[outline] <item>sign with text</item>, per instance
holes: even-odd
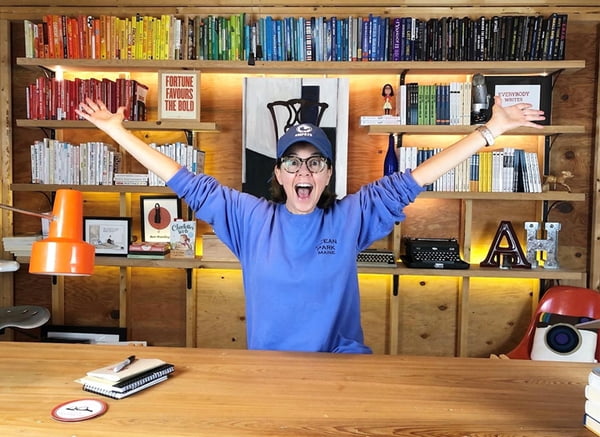
[[[490,95],[500,97],[504,106],[514,105],[520,103],[530,103],[534,109],[540,109],[544,111],[546,119],[535,123],[546,125],[550,124],[551,116],[551,106],[552,76],[486,76],[485,81]]]
[[[516,84],[514,85],[497,85],[495,89],[495,94],[501,98],[503,106],[507,106],[522,103],[526,103],[531,104],[533,109],[540,109],[541,93],[541,85],[532,84],[530,85],[522,85]]]
[[[200,121],[200,71],[159,71],[158,75],[159,93],[158,116],[159,120],[193,120]]]

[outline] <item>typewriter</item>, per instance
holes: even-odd
[[[452,238],[448,239],[420,238],[407,238],[404,240],[406,254],[401,256],[402,261],[407,267],[414,268],[453,269],[468,269],[470,265],[461,259],[460,256],[459,246],[457,240]]]
[[[356,262],[358,267],[368,267],[366,266],[375,267],[396,267],[396,260],[392,251],[387,250],[373,249],[367,249],[360,252],[357,256]]]

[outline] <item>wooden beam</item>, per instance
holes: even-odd
[[[599,224],[600,218],[600,158],[598,150],[600,146],[600,117],[598,117],[600,109],[600,87],[597,87],[596,106],[596,122],[595,145],[593,148],[594,154],[593,181],[592,186],[593,192],[591,193],[593,201],[592,212],[590,254],[590,262],[589,267],[590,275],[588,285],[591,288],[600,291],[600,228]],[[600,65],[598,68],[598,77],[600,77]]]
[[[346,7],[366,7],[365,0],[321,0],[315,1],[307,0],[287,0],[283,2],[279,0],[213,0],[209,8],[216,9],[224,7],[233,7],[237,8],[246,7],[264,8],[271,7],[302,7],[306,9],[311,8],[348,6]],[[576,7],[599,7],[597,0],[488,0],[476,2],[468,0],[446,0],[442,3],[444,8],[469,7],[517,7],[538,6],[559,7],[563,6]],[[145,7],[149,6],[160,7],[179,7],[183,3],[179,0],[94,0],[94,7]],[[376,0],[367,4],[374,9],[382,7],[401,7],[405,8],[424,7],[439,7],[441,2],[434,0]],[[10,8],[23,7],[48,7],[48,0],[4,0],[2,5]],[[53,0],[51,7],[79,7],[87,3],[80,0]],[[185,2],[186,6],[206,6],[206,2],[202,0],[190,0]]]
[[[340,16],[378,14],[386,16],[412,16],[424,19],[447,16],[470,17],[501,15],[540,15],[547,16],[553,13],[569,14],[569,22],[578,21],[600,21],[600,7],[596,0],[560,1],[547,1],[537,0],[525,1],[489,0],[484,2],[472,3],[462,0],[447,0],[442,7],[439,2],[411,0],[402,1],[384,0],[366,4],[363,0],[322,0],[317,3],[306,3],[302,0],[285,1],[285,6],[276,1],[248,1],[240,0],[215,2],[209,6],[198,0],[187,2],[182,7],[180,1],[170,0],[127,1],[99,0],[90,5],[83,5],[81,0],[65,0],[54,2],[49,6],[47,0],[30,0],[20,4],[15,0],[9,0],[14,4],[0,6],[0,18],[10,20],[40,20],[45,14],[70,15],[100,15],[104,14],[124,16],[129,16],[138,14],[158,16],[162,14],[185,15],[199,15],[203,14],[228,15],[244,12],[251,16],[259,16],[270,15],[274,17],[295,16]]]
[[[10,23],[5,20],[0,20],[0,47],[8,47],[0,52],[0,168],[3,182],[0,186],[0,203],[7,204],[12,204],[12,192],[9,188],[12,181],[12,124],[8,121],[12,120],[11,78]],[[5,273],[0,275],[0,307],[13,306],[13,273]],[[12,213],[7,210],[0,210],[0,237],[12,235]],[[12,259],[11,255],[5,251],[0,238],[1,259]]]

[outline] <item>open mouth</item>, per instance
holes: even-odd
[[[301,199],[305,199],[309,197],[313,189],[313,185],[306,183],[302,183],[295,185],[295,189],[297,196]]]

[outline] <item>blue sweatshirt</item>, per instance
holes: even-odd
[[[249,349],[324,352],[370,353],[371,349],[364,344],[361,320],[356,258],[359,252],[390,233],[395,223],[404,220],[403,208],[423,190],[414,180],[410,172],[384,177],[337,201],[327,211],[317,207],[311,214],[299,215],[290,213],[283,204],[277,204],[224,186],[208,175],[193,175],[183,167],[167,183],[190,207],[198,218],[210,224],[216,234],[239,259],[242,267],[246,306],[247,340]]]

